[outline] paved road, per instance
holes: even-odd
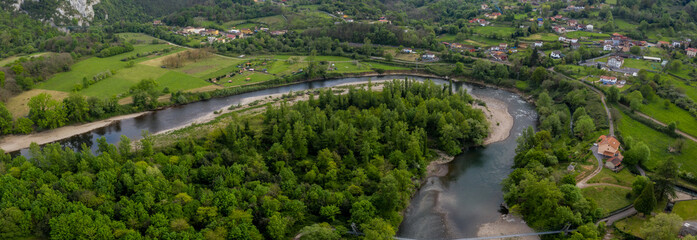
[[[634,207],[633,206],[625,210],[599,220],[598,223],[603,222],[605,222],[607,226],[611,225],[615,222],[620,220],[634,215],[638,213]]]

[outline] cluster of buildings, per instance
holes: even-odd
[[[508,53],[514,53],[518,51],[516,47],[509,48],[508,44],[504,43],[501,43],[498,45],[490,47],[489,52],[490,56],[495,60],[500,61],[504,61],[508,60]]]
[[[490,22],[484,19],[476,18],[469,20],[469,23],[475,23],[481,26],[487,26],[491,23]]]
[[[478,50],[476,49],[472,46],[459,43],[455,43],[443,42],[441,43],[452,50],[456,51],[460,51],[461,52],[463,51],[474,52]]]
[[[486,12],[485,17],[491,19],[497,19],[500,15],[501,17],[501,13],[499,12],[495,12],[491,13],[487,13]]]
[[[568,32],[579,31],[593,31],[595,27],[591,24],[582,24],[578,22],[578,20],[568,18],[561,15],[555,15],[557,16],[550,17],[550,21],[556,23],[552,27],[554,31],[558,34],[564,34]],[[538,24],[544,20],[538,18]]]
[[[194,27],[189,26],[176,31],[177,34],[185,36],[198,36],[207,37],[208,43],[218,42],[222,43],[226,43],[232,40],[236,39],[240,39],[254,34],[261,31],[265,32],[269,32],[269,34],[276,36],[285,34],[288,30],[271,31],[267,28],[260,28],[250,29],[246,28],[240,29],[233,29],[226,31],[222,31],[215,29],[210,29]]]
[[[648,42],[642,41],[633,40],[629,38],[618,33],[613,33],[611,38],[606,40],[600,41],[599,44],[602,45],[604,51],[614,51],[625,52],[625,53],[630,51],[631,47],[635,46],[644,47],[648,46]]]

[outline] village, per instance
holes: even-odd
[[[533,49],[537,51],[539,56],[548,57],[554,65],[559,64],[569,64],[581,66],[594,67],[605,70],[608,76],[599,76],[597,82],[606,85],[617,85],[621,88],[626,82],[626,77],[636,77],[641,69],[653,72],[659,72],[669,64],[670,59],[664,59],[654,53],[661,51],[680,51],[688,58],[695,58],[697,54],[697,48],[689,47],[693,39],[688,38],[654,42],[640,41],[616,32],[606,33],[584,20],[578,20],[564,16],[563,13],[584,11],[584,7],[570,5],[558,14],[547,18],[530,18],[526,20],[535,26],[520,25],[519,29],[527,29],[533,27],[544,28],[549,27],[554,34],[547,34],[546,39],[531,41],[522,37],[522,41],[504,42],[493,45],[480,46],[452,41],[443,41],[442,44],[452,51],[459,52],[465,55],[478,57],[500,62],[506,62],[520,51],[528,49]],[[480,12],[484,12],[482,18],[474,18],[467,21],[472,28],[483,27],[495,27],[500,24],[495,22],[503,17],[500,8],[482,4]],[[577,60],[569,57],[582,48],[586,51],[594,52],[599,56],[594,58]],[[519,0],[524,3],[532,3],[532,6],[540,6],[539,1]],[[608,7],[605,3],[591,8]],[[644,68],[639,68],[635,65],[644,65]],[[533,12],[538,11],[537,7],[533,8]],[[412,49],[404,49],[406,53]],[[633,64],[624,64],[629,61]],[[509,6],[503,8],[508,10]]]

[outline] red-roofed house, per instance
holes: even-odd
[[[606,162],[605,166],[610,169],[614,171],[617,171],[621,169],[620,167],[623,160],[623,156],[619,153],[618,152],[618,156],[613,157],[606,160]]]
[[[598,138],[597,143],[598,148],[597,153],[601,155],[605,158],[607,158],[605,166],[612,170],[619,170],[623,159],[623,155],[619,151],[620,146],[620,142],[612,136],[603,135]]]
[[[670,45],[670,43],[665,41],[658,41],[657,44],[658,47],[669,47]]]
[[[620,143],[617,139],[612,136],[603,135],[598,138],[597,142],[598,146],[598,154],[600,154],[606,157],[612,157],[616,156],[619,152]]]
[[[688,48],[686,51],[687,56],[691,58],[693,58],[697,56],[697,49],[693,48]]]

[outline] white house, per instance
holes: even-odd
[[[534,47],[542,47],[543,46],[543,42],[541,41],[537,41],[534,43]]]
[[[578,41],[578,39],[574,38],[569,41],[572,43],[577,43]]]
[[[550,53],[550,57],[556,59],[558,59],[562,57],[562,55],[560,51],[552,51],[554,52]]]
[[[590,24],[586,25],[586,30],[591,31],[593,31],[594,30],[594,26]]]
[[[434,54],[424,54],[422,57],[423,60],[435,60],[435,58],[436,58]]]
[[[567,41],[567,38],[563,36],[560,36],[558,39],[558,41],[565,42]]]
[[[613,47],[613,45],[609,44],[605,44],[603,47],[603,51],[612,51]]]
[[[409,48],[405,48],[400,52],[404,53],[409,54],[413,53],[413,50]]]
[[[600,78],[600,82],[607,85],[607,84],[612,85],[616,84],[617,82],[617,78],[615,77],[605,76],[601,76]]]
[[[624,59],[621,57],[617,56],[613,56],[608,58],[607,65],[609,67],[619,69],[621,68],[624,62]]]
[[[681,47],[681,42],[679,41],[672,41],[672,46],[673,48],[677,48]]]
[[[686,51],[686,55],[691,58],[693,58],[697,56],[697,49],[693,48],[688,48]]]

